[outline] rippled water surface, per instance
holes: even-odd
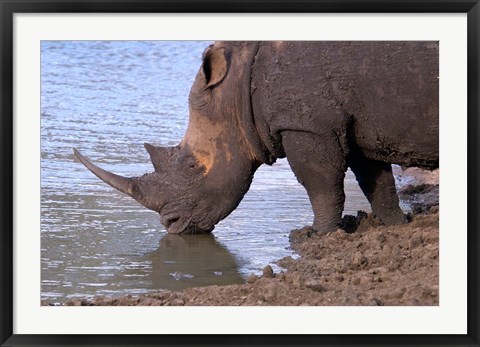
[[[41,47],[42,68],[41,147],[41,190],[42,299],[56,300],[97,295],[137,294],[162,289],[179,289],[198,285],[240,283],[251,273],[258,273],[266,264],[293,253],[288,248],[288,233],[292,229],[312,223],[313,214],[304,188],[298,184],[286,160],[280,160],[271,167],[263,166],[256,173],[252,186],[239,207],[216,227],[212,235],[181,237],[167,235],[159,220],[159,216],[99,180],[74,158],[71,148],[75,147],[105,169],[127,176],[137,176],[153,170],[143,146],[144,142],[160,145],[177,145],[186,130],[188,118],[188,92],[201,62],[202,52],[210,42],[70,41],[43,41]],[[347,201],[344,213],[355,214],[358,209],[369,210],[369,206],[349,171],[346,180]]]

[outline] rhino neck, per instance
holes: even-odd
[[[255,119],[252,107],[252,97],[251,93],[252,75],[256,55],[260,47],[260,42],[256,41],[228,41],[224,42],[215,42],[215,45],[224,46],[231,50],[232,60],[229,73],[226,79],[218,89],[232,92],[229,96],[226,92],[224,97],[220,100],[226,110],[233,110],[230,125],[230,131],[235,133],[241,135],[241,139],[249,153],[250,157],[260,165],[264,163],[270,165],[274,163],[276,159],[261,139]]]
[[[190,113],[188,127],[180,146],[193,155],[197,161],[204,169],[206,200],[212,198],[218,202],[217,206],[221,206],[221,210],[214,212],[223,218],[227,215],[239,204],[250,185],[255,171],[263,163],[272,164],[276,159],[263,143],[257,130],[252,110],[251,85],[252,65],[259,46],[259,42],[216,42],[215,45],[226,51],[231,58],[228,72],[223,80],[218,85],[208,88],[203,70],[199,70],[189,96]]]
[[[209,197],[214,199],[213,203],[218,207],[218,221],[229,215],[239,204],[249,189],[255,172],[260,165],[257,161],[253,161],[243,153],[236,153],[233,149],[229,152],[222,153],[216,159],[208,174],[205,178],[205,185],[206,189],[209,193]]]
[[[205,205],[216,206],[216,210],[211,212],[219,220],[223,219],[236,208],[249,188],[255,171],[262,163],[252,156],[249,146],[244,140],[241,131],[230,122],[213,122],[207,117],[191,114],[187,131],[180,146],[186,153],[190,153],[203,168],[205,196],[201,200],[210,202]]]
[[[255,117],[252,100],[252,93],[254,92],[253,75],[255,67],[255,61],[258,53],[261,47],[262,43],[258,42],[245,42],[239,45],[241,52],[239,55],[243,57],[241,72],[242,77],[241,88],[241,93],[243,97],[242,109],[238,116],[238,124],[243,133],[245,140],[249,145],[253,156],[262,164],[272,165],[277,158],[263,139],[262,132],[264,125],[264,120],[259,120]]]
[[[262,91],[262,87],[271,76],[266,76],[267,72],[264,67],[266,57],[272,56],[268,63],[278,69],[278,60],[275,55],[282,50],[283,45],[283,41],[267,41],[259,44],[252,63],[252,67],[250,75],[250,108],[254,124],[256,125],[256,131],[260,140],[266,151],[273,159],[272,163],[278,158],[283,158],[286,156],[282,145],[281,134],[271,129],[272,119],[267,116],[264,111],[265,107],[271,106],[259,96],[263,95]],[[274,73],[277,75],[281,74],[281,70]]]

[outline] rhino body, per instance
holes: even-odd
[[[294,173],[307,192],[314,212],[314,228],[321,232],[334,231],[340,223],[345,197],[343,185],[346,169],[351,168],[374,213],[386,224],[405,223],[405,217],[400,207],[390,164],[436,169],[439,165],[438,144],[439,42],[332,42],[252,42],[216,42],[205,50],[202,64],[192,86],[189,98],[189,126],[179,146],[165,148],[145,144],[156,172],[139,177],[125,178],[100,169],[74,149],[77,158],[102,180],[132,197],[146,207],[159,213],[163,224],[169,233],[188,233],[207,232],[236,208],[249,187],[256,169],[263,164],[271,165],[279,158],[287,158]]]

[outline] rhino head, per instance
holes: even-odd
[[[160,220],[169,233],[195,233],[212,231],[216,223],[228,215],[237,207],[250,185],[255,171],[261,163],[266,162],[264,149],[253,125],[250,98],[250,65],[255,51],[249,43],[234,45],[226,43],[217,43],[206,49],[203,55],[203,63],[197,74],[189,96],[189,126],[180,145],[173,147],[158,147],[148,144],[144,145],[150,155],[155,171],[140,177],[126,178],[104,170],[93,164],[74,148],[75,155],[92,173],[113,187],[137,200],[140,204],[160,214]]]

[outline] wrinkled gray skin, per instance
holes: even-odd
[[[207,232],[236,208],[249,187],[256,169],[264,163],[270,165],[278,158],[286,157],[299,181],[306,189],[314,211],[314,228],[322,232],[334,231],[339,225],[345,201],[343,183],[347,167],[352,169],[375,214],[386,224],[405,223],[405,216],[400,208],[390,164],[438,168],[438,42],[217,42],[204,52],[202,65],[192,86],[189,98],[190,117],[187,131],[179,146],[168,148],[146,145],[156,172],[133,178],[125,178],[100,169],[74,149],[75,154],[84,165],[105,182],[136,199],[142,205],[159,213],[163,224],[169,233],[188,233]]]

